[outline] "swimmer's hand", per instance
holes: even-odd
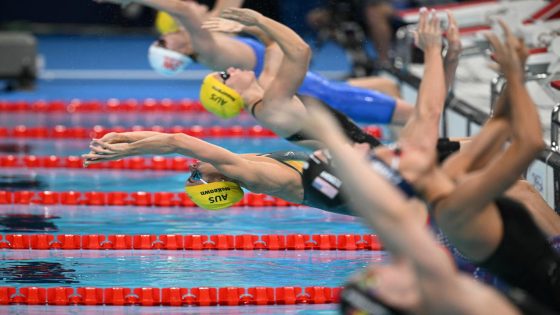
[[[112,132],[110,132],[105,135],[99,139],[92,139],[95,140],[99,140],[99,141],[111,144],[116,143],[128,143],[133,142],[131,139],[122,133]]]
[[[209,19],[203,23],[201,27],[210,31],[214,32],[235,33],[239,33],[243,31],[245,26],[238,22],[231,20],[220,18],[215,17]]]
[[[523,41],[516,37],[504,21],[500,19],[499,22],[504,32],[505,38],[503,44],[494,33],[486,33],[485,35],[494,51],[495,60],[499,65],[501,70],[506,76],[511,75],[522,78],[524,74],[524,64],[529,54],[528,50]]]
[[[253,26],[259,24],[260,19],[261,19],[263,15],[253,10],[248,9],[232,8],[227,8],[222,11],[221,16],[223,18],[235,21],[247,26]]]
[[[117,143],[111,144],[103,142],[99,140],[93,140],[90,145],[91,152],[87,154],[81,155],[84,160],[84,167],[87,167],[88,165],[112,160],[118,160],[136,154],[129,143]]]
[[[416,46],[425,52],[430,49],[436,49],[437,51],[441,51],[442,45],[442,32],[440,26],[440,21],[436,14],[436,10],[429,11],[425,8],[420,9],[420,18],[417,31],[414,32],[415,42]]]
[[[446,13],[447,13],[448,23],[447,34],[446,36],[448,45],[447,50],[448,55],[452,54],[454,56],[459,56],[462,50],[462,45],[460,35],[458,24],[456,19],[451,11],[447,10]]]

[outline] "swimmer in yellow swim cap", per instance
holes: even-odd
[[[193,202],[202,208],[210,210],[217,210],[233,206],[242,199],[244,194],[243,190],[239,184],[232,181],[224,176],[215,176],[211,179],[207,178],[210,182],[205,181],[200,170],[199,171],[200,162],[190,165],[191,174],[186,183],[185,190],[187,194]]]
[[[200,90],[200,97],[201,103],[205,108],[207,110],[220,118],[227,119],[237,116],[244,107],[245,103],[241,95],[235,90],[225,84],[230,77],[230,73],[224,72],[219,72],[217,76],[215,74],[211,74],[205,77]]]
[[[302,100],[306,106],[315,102],[321,102],[347,115],[354,120],[365,123],[388,123],[404,125],[413,112],[415,107],[401,98],[398,86],[395,82],[387,78],[375,77],[352,79],[345,81],[330,80],[308,70],[309,56],[300,54],[302,48],[298,41],[304,42],[299,36],[286,26],[261,16],[255,11],[242,9],[241,14],[254,20],[238,22],[258,22],[250,27],[224,27],[214,24],[214,20],[207,20],[208,16],[196,1],[164,0],[95,0],[102,2],[108,2],[120,4],[134,2],[169,13],[183,28],[176,32],[166,33],[159,38],[165,42],[165,48],[180,53],[209,68],[221,71],[233,67],[245,70],[253,70],[258,78],[262,88],[268,90],[271,81],[291,81],[296,84],[298,94],[307,96]],[[175,74],[187,68],[174,67],[172,71],[156,62],[151,62],[153,68],[160,73]],[[230,14],[229,10],[241,3],[231,4],[232,0],[216,1],[216,6],[223,2],[222,8],[230,7],[221,11]],[[278,73],[279,65],[286,61],[292,62],[295,66],[289,71]],[[225,33],[233,34],[238,32],[248,33],[259,38],[260,42],[252,38],[241,36],[231,36]],[[238,110],[234,109],[218,117],[230,117]],[[271,121],[255,117],[267,128],[277,130],[265,125]],[[302,71],[306,81],[298,81]],[[245,105],[249,111],[251,103],[245,101]],[[291,127],[292,135],[299,128]],[[278,75],[263,76],[264,72]],[[215,7],[212,11],[220,12]]]
[[[200,160],[190,166],[191,174],[187,181],[185,190],[190,199],[200,207],[211,210],[223,209],[234,205],[243,198],[243,188],[253,192],[271,195],[294,203],[307,205],[325,210],[339,213],[350,214],[346,203],[341,197],[337,187],[327,189],[329,184],[323,187],[313,184],[322,180],[317,177],[331,174],[329,180],[336,180],[330,165],[317,160],[307,152],[293,151],[280,151],[263,154],[237,154],[215,145],[185,134],[171,134],[148,131],[134,131],[136,132],[110,133],[99,139],[93,139],[90,146],[91,152],[83,155],[85,166],[110,160],[116,160],[131,156],[147,154],[180,154]]]

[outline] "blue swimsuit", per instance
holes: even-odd
[[[352,86],[344,82],[333,81],[325,78],[316,73],[308,71],[303,82],[298,91],[300,95],[313,97],[318,99],[331,107],[340,111],[347,115],[352,119],[364,123],[374,123],[387,124],[391,122],[396,103],[395,99],[382,93],[362,88]],[[265,51],[265,47],[258,41],[244,37],[237,37],[238,40],[248,45],[253,49],[257,61],[254,71],[256,76],[260,75],[263,69]]]

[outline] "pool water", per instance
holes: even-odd
[[[285,286],[308,287],[313,286],[340,287],[349,275],[371,263],[383,264],[388,261],[386,253],[378,251],[307,250],[204,250],[20,250],[0,249],[0,286],[23,287],[140,287],[250,287],[259,286],[278,287]],[[241,207],[218,211],[206,211],[198,208],[178,207],[31,205],[8,205],[0,205],[0,229],[3,234],[128,234],[198,234],[205,235],[226,234],[230,235],[251,234],[371,234],[360,219],[306,207]],[[188,172],[165,171],[3,167],[0,171],[0,190],[69,191],[182,192]],[[52,128],[56,126],[92,128],[97,125],[107,128],[141,126],[170,128],[174,126],[252,126],[257,124],[250,115],[244,114],[232,120],[222,121],[204,113],[171,113],[143,112],[121,113],[1,112],[0,126],[9,129],[19,126]],[[39,80],[37,91],[0,94],[0,100],[70,100],[76,98],[85,100],[117,98],[121,99],[170,98],[174,99],[197,98],[200,82],[195,80],[55,80]],[[224,314],[336,314],[337,306],[332,304],[298,305],[189,307],[152,307],[9,305],[0,307],[0,313],[29,314]],[[0,137],[0,155],[54,155],[62,157],[87,153],[90,139],[16,138]],[[238,153],[270,152],[280,150],[293,150],[298,148],[279,138],[209,138],[206,140]],[[71,58],[68,53],[86,46],[99,49],[100,38],[84,45],[84,38],[77,41],[55,38],[41,38],[40,50],[47,60],[47,65],[63,68]],[[87,65],[75,65],[75,69],[111,69],[121,64],[103,51],[88,52]],[[132,56],[145,56],[146,41],[144,37],[140,42],[126,41],[123,48],[112,48],[120,51],[129,50]],[[137,58],[140,65],[130,66],[145,70],[146,62]]]

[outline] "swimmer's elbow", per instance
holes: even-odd
[[[526,152],[536,155],[546,148],[546,143],[544,142],[542,133],[538,132],[530,132],[524,131],[526,132],[518,132],[517,135],[519,140],[523,147]]]
[[[297,44],[292,46],[292,50],[291,55],[292,55],[294,59],[303,60],[310,60],[312,52],[310,47],[306,42],[302,41]]]

